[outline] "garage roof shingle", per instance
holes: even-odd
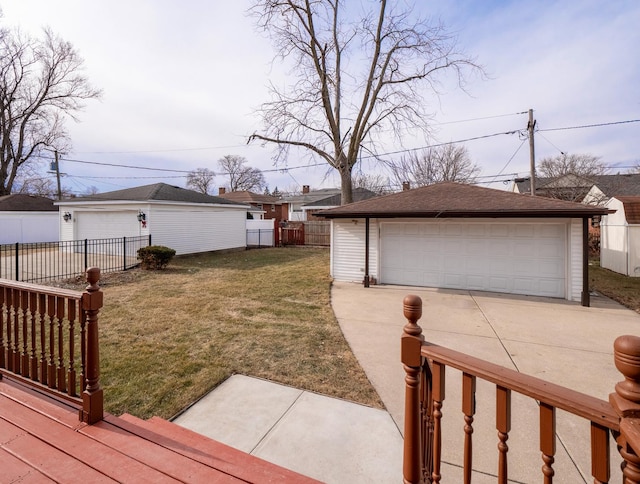
[[[610,213],[606,208],[522,194],[465,184],[450,182],[445,182],[357,202],[321,212],[317,214],[329,218],[366,217],[388,218],[397,217],[411,217],[434,218],[457,217],[585,217]]]
[[[40,196],[25,194],[9,194],[11,195],[0,196],[0,211],[38,211],[42,212],[47,211],[58,211],[58,207],[55,206],[53,200]]]
[[[65,200],[65,202],[108,201],[166,201],[192,203],[242,205],[244,204],[219,197],[210,195],[163,183],[158,183],[149,185],[96,194],[88,196]]]

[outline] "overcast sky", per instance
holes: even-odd
[[[269,99],[267,88],[269,81],[282,82],[284,69],[272,63],[273,47],[255,27],[254,20],[246,15],[250,0],[111,0],[102,2],[81,0],[0,0],[5,23],[38,35],[44,25],[73,44],[85,60],[86,74],[94,86],[104,90],[102,101],[89,101],[78,122],[67,123],[74,149],[61,164],[65,185],[80,194],[90,186],[106,191],[162,181],[184,187],[185,172],[163,172],[99,165],[103,163],[187,171],[199,168],[217,169],[217,160],[227,154],[245,156],[251,165],[264,171],[269,188],[292,189],[308,183],[313,188],[339,186],[339,177],[327,174],[327,168],[295,168],[309,163],[307,159],[289,159],[289,171],[274,171],[272,146],[246,145],[247,136],[261,127],[254,110]],[[430,97],[435,129],[431,140],[426,141],[416,133],[401,143],[383,141],[383,154],[439,143],[526,129],[528,109],[533,109],[540,133],[536,133],[536,159],[566,152],[599,155],[608,166],[628,167],[640,161],[640,122],[546,132],[541,130],[640,120],[640,3],[636,0],[525,1],[416,0],[415,12],[440,19],[459,37],[459,46],[486,68],[488,79],[471,78],[465,94],[450,84],[440,98]],[[481,166],[484,185],[503,189],[509,186],[498,180],[527,175],[529,168],[528,143],[518,133],[466,141],[472,160]],[[378,166],[363,164],[363,170],[369,173],[384,170]],[[218,176],[214,185],[223,185],[225,180]]]

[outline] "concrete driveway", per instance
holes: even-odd
[[[640,315],[600,296],[592,296],[592,307],[585,308],[576,303],[555,299],[477,292],[376,285],[366,289],[362,285],[336,282],[332,289],[332,307],[353,352],[379,394],[400,431],[403,427],[404,397],[404,372],[400,363],[400,336],[405,322],[402,312],[402,299],[408,294],[416,294],[423,299],[423,316],[420,322],[427,340],[605,400],[622,378],[613,364],[613,341],[621,334],[640,334]],[[538,448],[538,411],[535,401],[513,394],[512,430],[509,436],[509,478],[515,482],[540,482],[542,462]],[[589,423],[559,410],[557,420],[556,482],[590,482]],[[476,415],[474,425],[474,482],[495,482],[497,466],[495,419],[495,386],[478,381]],[[443,482],[459,482],[464,420],[461,411],[460,395],[461,383],[459,371],[448,369],[446,397],[443,408],[444,450]],[[619,456],[612,441],[612,482],[619,481]]]

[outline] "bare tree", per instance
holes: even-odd
[[[355,173],[352,178],[353,188],[364,188],[380,195],[390,193],[390,183],[389,179],[381,174],[375,174]]]
[[[186,186],[196,191],[206,194],[210,194],[210,191],[213,187],[213,181],[215,177],[215,172],[206,168],[197,168],[197,169],[188,173],[187,177]]]
[[[537,173],[541,176],[549,178],[555,178],[570,174],[582,177],[587,177],[605,174],[607,170],[606,166],[599,157],[588,154],[570,154],[563,153],[554,157],[546,157],[539,161],[537,165]]]
[[[41,39],[28,37],[18,31],[4,28],[0,32],[0,195],[11,194],[17,175],[30,164],[35,163],[44,150],[65,152],[71,145],[64,125],[66,116],[76,120],[75,114],[83,107],[83,101],[99,97],[101,92],[91,87],[87,79],[81,73],[83,61],[71,44],[62,40],[46,28]]]
[[[375,155],[377,140],[391,132],[399,139],[407,129],[416,128],[428,133],[428,115],[425,93],[439,94],[441,76],[453,72],[460,86],[464,85],[463,68],[481,69],[471,59],[456,49],[454,37],[448,34],[442,25],[411,17],[411,5],[390,7],[386,0],[362,2],[367,11],[359,18],[347,18],[354,8],[339,0],[258,0],[252,11],[258,19],[258,25],[271,35],[277,51],[277,58],[293,62],[292,77],[295,81],[287,87],[271,86],[273,100],[263,105],[260,110],[265,124],[264,132],[254,134],[249,138],[277,144],[276,161],[285,161],[289,148],[298,147],[308,150],[311,156],[318,156],[339,172],[341,179],[342,203],[352,202],[352,172],[362,150]]]
[[[267,185],[263,174],[259,169],[246,166],[247,160],[243,157],[235,155],[226,155],[218,161],[220,169],[220,175],[227,175],[229,183],[228,187],[231,192],[242,191],[261,190]]]
[[[480,167],[472,162],[465,146],[450,143],[427,149],[419,153],[414,152],[390,166],[394,179],[398,185],[408,181],[413,186],[425,186],[440,182],[451,181],[466,183],[473,183],[480,172]]]

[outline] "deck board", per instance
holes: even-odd
[[[91,426],[78,421],[78,408],[71,403],[0,374],[0,482],[47,482],[84,483],[88,482],[211,483],[311,483],[316,481],[253,456],[159,418],[153,418],[147,421],[131,416],[116,417],[106,413],[103,420]]]

